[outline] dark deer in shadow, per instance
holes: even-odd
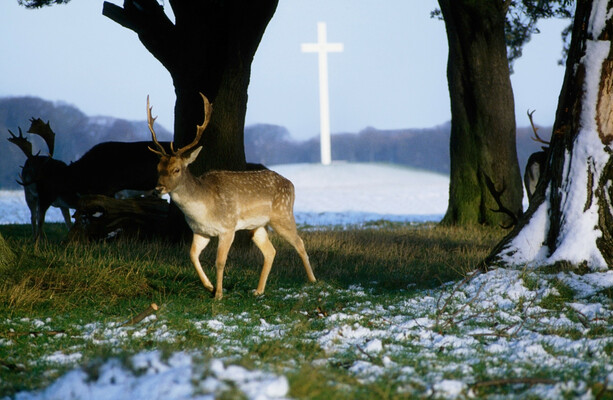
[[[148,149],[152,142],[105,142],[94,146],[78,160],[67,165],[61,161],[52,159],[55,135],[47,123],[32,119],[32,125],[27,133],[36,133],[45,140],[49,148],[49,156],[32,155],[32,146],[22,134],[16,136],[11,132],[10,141],[20,147],[27,158],[21,173],[21,183],[24,187],[27,202],[30,209],[34,236],[37,242],[41,235],[46,212],[51,205],[61,208],[67,225],[71,224],[68,208],[77,208],[79,198],[84,195],[99,194],[113,197],[117,192],[124,190],[153,191],[156,185],[158,157]],[[169,142],[164,142],[163,146],[170,150]]]
[[[54,175],[58,175],[68,166],[63,162],[52,158],[54,149],[54,139],[55,135],[48,124],[39,119],[31,119],[31,126],[27,133],[35,133],[42,137],[46,143],[49,151],[49,155],[40,155],[40,150],[35,156],[32,151],[32,144],[23,135],[21,128],[19,128],[19,136],[16,136],[13,132],[9,130],[11,136],[8,140],[19,147],[26,156],[26,160],[23,166],[17,182],[23,187],[26,202],[30,211],[33,236],[37,239],[41,234],[45,216],[47,209],[51,206],[60,208],[67,227],[71,228],[71,219],[68,205],[58,198],[47,198],[47,193],[43,192],[39,194],[38,186],[40,182],[44,182]]]
[[[540,178],[543,174],[546,162],[549,155],[549,142],[541,138],[537,133],[538,129],[533,122],[533,118],[534,110],[532,112],[526,111],[535,136],[531,138],[536,142],[544,144],[546,146],[542,146],[542,150],[531,154],[527,161],[524,173],[524,182],[529,202],[531,202]]]

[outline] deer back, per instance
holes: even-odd
[[[259,226],[264,226],[272,219],[293,217],[294,187],[290,181],[273,171],[266,170],[256,171],[211,171],[198,178],[189,175],[181,185],[171,192],[171,197],[182,210],[190,227],[195,231],[214,235],[224,230],[233,229],[253,229]]]
[[[73,187],[75,192],[81,195],[88,194],[100,194],[112,196],[117,192],[124,189],[143,190],[154,190],[157,180],[157,171],[158,157],[147,149],[151,142],[105,142],[94,146],[78,160],[70,164],[67,179]],[[169,147],[168,143],[164,141],[163,146]]]
[[[26,160],[21,173],[21,178],[25,193],[26,200],[30,201],[40,198],[41,204],[43,208],[49,206],[60,196],[65,179],[65,175],[67,166],[64,162],[45,156],[32,156]],[[63,199],[68,203],[71,199]],[[74,204],[69,204],[72,206],[76,205],[76,201]]]

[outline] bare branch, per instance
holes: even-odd
[[[521,384],[533,385],[542,384],[555,384],[559,382],[553,379],[541,378],[537,378],[527,377],[525,378],[510,378],[494,379],[486,381],[482,381],[474,383],[471,387],[474,388],[494,386],[499,386]]]
[[[122,326],[127,326],[136,324],[140,322],[147,317],[152,314],[159,310],[159,306],[157,304],[153,303],[149,306],[149,307],[131,319],[122,324]]]
[[[490,209],[494,212],[501,213],[508,215],[511,219],[511,223],[505,226],[501,224],[500,226],[504,229],[509,229],[518,224],[518,216],[512,211],[504,206],[501,199],[502,195],[506,189],[506,186],[503,181],[503,186],[500,191],[496,190],[495,185],[491,179],[487,174],[483,173],[485,180],[486,185],[492,196],[497,204],[499,208],[497,209]]]

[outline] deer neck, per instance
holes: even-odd
[[[186,205],[196,200],[199,187],[197,180],[188,170],[186,170],[179,184],[170,192],[170,196],[173,201],[179,206]]]

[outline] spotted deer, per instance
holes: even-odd
[[[196,147],[211,118],[212,106],[206,97],[201,93],[204,104],[204,122],[196,127],[196,136],[191,143],[175,151],[171,143],[169,154],[158,141],[153,127],[155,119],[151,114],[152,109],[147,98],[147,121],[156,149],[149,149],[159,156],[157,191],[162,194],[169,194],[174,203],[181,209],[189,226],[194,233],[190,251],[190,258],[205,288],[214,293],[215,299],[221,299],[223,295],[223,273],[230,247],[238,230],[247,230],[251,232],[253,241],[263,254],[264,262],[255,295],[263,294],[276,252],[268,237],[267,226],[271,227],[294,247],[302,260],[309,281],[316,282],[302,239],[298,235],[293,212],[294,198],[294,186],[289,180],[270,170],[246,171],[210,171],[197,178],[187,168],[197,157],[203,146]],[[216,287],[212,285],[202,268],[199,257],[210,241],[211,237],[219,237],[216,260]]]

